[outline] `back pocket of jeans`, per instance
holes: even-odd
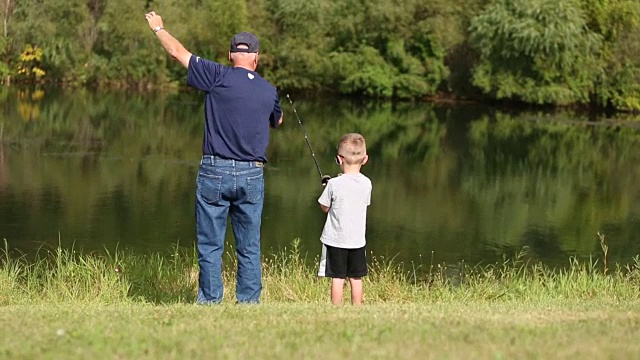
[[[261,174],[255,176],[251,176],[247,177],[247,183],[248,189],[247,194],[247,198],[249,202],[256,203],[262,199],[264,195],[264,180],[262,172]]]
[[[199,173],[197,181],[197,190],[200,196],[205,202],[210,203],[215,203],[219,202],[221,198],[222,180],[222,176],[209,174]]]

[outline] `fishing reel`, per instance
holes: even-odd
[[[325,175],[321,177],[321,183],[323,187],[326,186],[326,185],[331,178],[331,176],[327,175]]]

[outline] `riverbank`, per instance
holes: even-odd
[[[408,272],[407,266],[373,254],[369,255],[369,275],[364,278],[366,304],[430,304],[444,302],[471,301],[490,302],[499,300],[538,303],[554,300],[601,302],[635,301],[640,299],[640,256],[636,256],[630,264],[619,266],[607,263],[608,247],[602,236],[602,258],[583,261],[568,258],[568,266],[560,270],[529,261],[525,251],[501,262],[483,266],[428,264],[412,264]],[[51,251],[42,251],[30,259],[10,253],[6,244],[0,265],[0,305],[37,305],[57,303],[86,304],[192,304],[195,300],[198,273],[197,256],[194,249],[176,247],[172,252],[141,255],[123,251],[82,254],[70,249],[57,248]],[[325,304],[327,300],[328,281],[316,276],[316,270],[305,254],[301,254],[297,240],[279,253],[263,257],[263,290],[262,299],[263,303],[292,303]],[[224,264],[225,302],[234,303],[235,257],[226,253]]]
[[[526,250],[502,262],[483,266],[428,264],[411,264],[411,270],[407,271],[407,266],[372,254],[369,258],[369,275],[364,278],[366,304],[429,304],[441,302],[474,301],[486,302],[509,301],[536,303],[567,300],[609,302],[640,300],[640,256],[636,256],[630,265],[616,266],[607,262],[608,247],[602,236],[602,258],[585,261],[569,259],[567,268],[557,269],[527,260]],[[86,304],[192,304],[195,300],[198,273],[197,256],[194,249],[177,247],[169,253],[140,255],[124,251],[81,254],[72,249],[57,248],[51,251],[44,250],[31,259],[10,254],[6,243],[0,265],[0,305],[36,305],[57,303]],[[329,285],[327,279],[317,277],[315,268],[300,251],[297,240],[279,253],[264,257],[262,302],[267,303],[293,303],[326,304]],[[225,302],[233,303],[236,265],[234,256],[227,252],[224,261]]]
[[[224,271],[226,293],[223,305],[206,307],[193,305],[197,278],[197,263],[194,251],[177,248],[169,254],[138,255],[124,252],[80,254],[60,248],[30,260],[5,252],[0,261],[0,322],[3,326],[0,354],[7,358],[216,358],[314,358],[333,359],[365,356],[369,358],[574,358],[579,355],[594,358],[637,358],[640,348],[636,340],[640,334],[640,260],[622,268],[606,263],[606,243],[602,259],[585,262],[570,260],[568,267],[561,270],[527,262],[524,253],[504,262],[481,267],[433,265],[407,272],[402,265],[372,256],[369,276],[365,278],[365,306],[332,307],[328,301],[329,281],[318,279],[294,241],[291,247],[264,260],[264,288],[261,306],[240,306],[233,303],[234,270]],[[224,260],[233,268],[233,259],[228,255]]]

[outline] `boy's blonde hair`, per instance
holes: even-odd
[[[342,136],[339,141],[338,146],[338,155],[342,156],[346,164],[350,165],[361,164],[364,160],[367,154],[366,151],[366,145],[364,137],[360,134],[356,133],[350,133]]]

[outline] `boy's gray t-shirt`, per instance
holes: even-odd
[[[366,243],[365,235],[366,227],[366,215],[367,207],[370,203],[372,185],[370,179],[359,172],[358,174],[346,174],[330,179],[318,200],[319,204],[330,207],[320,241],[326,245],[340,248],[353,249],[364,247]]]

